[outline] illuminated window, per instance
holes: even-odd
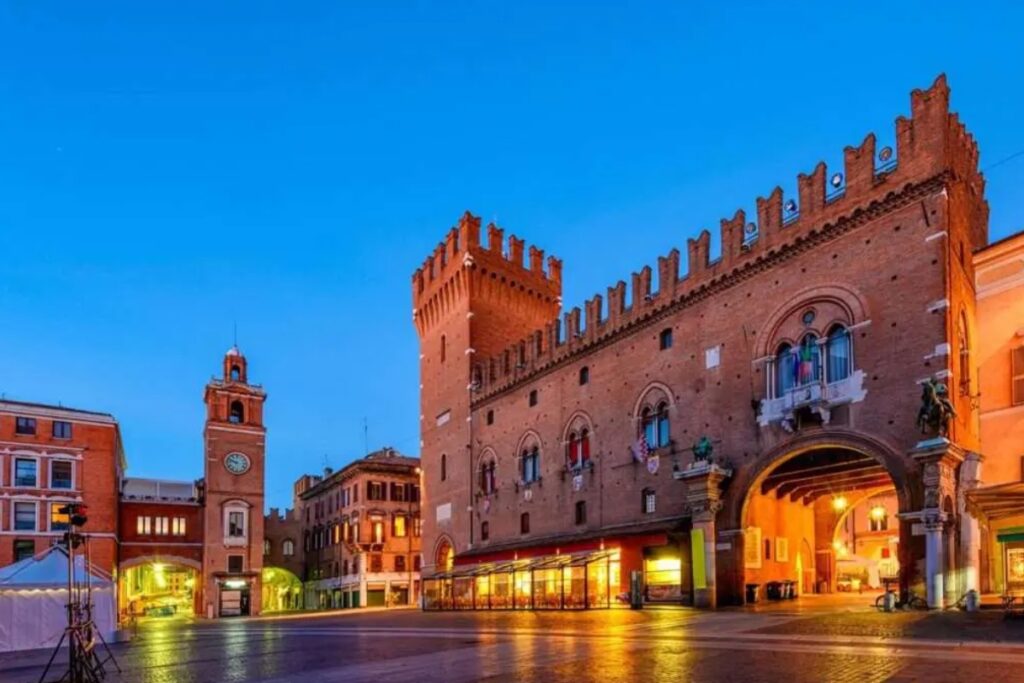
[[[50,503],[50,531],[67,531],[70,527],[70,518],[68,513],[61,511],[67,506],[66,502]]]
[[[176,536],[184,536],[186,533],[186,517],[175,517],[172,521],[172,534]]]
[[[420,516],[414,516],[412,522],[413,520],[413,536],[417,538],[421,536],[422,530],[422,524]]]
[[[379,544],[384,542],[384,525],[383,520],[379,518],[371,519],[372,525],[372,535],[371,542]]]
[[[291,539],[286,539],[282,545],[282,554],[286,557],[290,557],[294,555],[294,543]]]
[[[399,538],[403,538],[407,536],[407,517],[403,514],[396,514],[393,519],[393,531],[392,535]]]
[[[152,533],[152,517],[148,516],[137,516],[137,534],[142,535],[148,535]]]
[[[168,535],[170,527],[169,518],[167,517],[156,517],[154,521],[155,521],[155,535]]]

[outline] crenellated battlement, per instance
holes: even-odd
[[[935,192],[946,182],[959,182],[980,193],[985,183],[978,169],[978,146],[956,115],[949,112],[949,89],[943,74],[928,89],[911,92],[911,116],[895,119],[896,149],[876,150],[876,135],[869,133],[859,145],[844,148],[842,171],[832,171],[821,161],[808,173],[797,176],[797,197],[787,198],[780,186],[755,201],[756,221],[750,221],[742,208],[720,222],[721,253],[712,260],[709,230],[687,240],[687,272],[680,275],[680,252],[674,249],[657,260],[657,289],[652,280],[653,270],[649,265],[632,274],[629,301],[623,280],[577,307],[509,345],[494,358],[477,358],[474,367],[478,401],[503,391],[618,334],[628,332],[680,306],[710,296],[788,253],[878,214],[935,185]],[[523,242],[510,237],[507,263],[522,269]],[[488,226],[489,254],[495,259],[501,252],[502,232],[494,226]],[[552,268],[550,261],[544,280],[552,292],[561,290],[561,263]],[[414,274],[414,291],[431,292],[424,273],[435,258]],[[531,247],[529,274],[540,277],[540,252]]]
[[[544,257],[544,251],[511,234],[506,240],[504,230],[493,223],[486,225],[486,245],[481,244],[481,219],[467,211],[412,277],[414,323],[421,335],[455,308],[456,303],[471,292],[476,296],[508,297],[513,292],[520,297],[535,299],[553,306],[555,311],[560,306],[561,292],[562,262],[553,256]]]

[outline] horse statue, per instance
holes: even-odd
[[[957,414],[948,396],[948,390],[945,383],[930,378],[923,386],[921,404],[917,417],[917,424],[923,434],[931,432],[940,437],[948,437],[950,419]]]
[[[704,434],[692,448],[695,462],[710,462],[713,451],[713,446],[711,440]]]

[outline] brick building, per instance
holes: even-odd
[[[358,459],[336,472],[326,470],[324,476],[304,475],[295,484],[296,509],[301,519],[305,574],[305,607],[310,608],[329,608],[415,604],[419,596],[420,549],[420,478],[419,460],[401,455],[392,449],[385,448]]]
[[[264,539],[263,562],[264,566],[263,605],[264,611],[282,611],[301,608],[303,604],[303,595],[301,578],[304,574],[304,557],[301,551],[302,523],[297,509],[287,509],[282,512],[277,508],[272,508],[264,520]]]
[[[615,285],[559,318],[563,263],[531,246],[524,266],[525,243],[491,224],[482,245],[479,219],[467,213],[412,278],[414,322],[420,339],[425,578],[426,604],[441,607],[592,607],[609,605],[639,571],[646,597],[701,605],[735,604],[764,593],[765,584],[799,593],[835,589],[840,582],[836,535],[854,509],[889,495],[896,502],[890,518],[898,530],[896,569],[901,587],[926,593],[931,605],[947,604],[972,587],[970,540],[977,532],[958,495],[976,477],[979,449],[973,251],[987,244],[987,208],[976,143],[949,107],[949,90],[942,76],[929,89],[912,92],[910,116],[896,119],[893,147],[877,145],[874,133],[844,152],[843,169],[827,169],[822,162],[797,178],[797,197],[784,197],[780,187],[756,201],[756,218],[739,211],[721,222],[721,253],[712,259],[708,231],[688,241],[683,275],[677,250]],[[949,400],[957,413],[947,426],[928,411],[924,436],[916,423],[924,387]]]
[[[40,552],[60,538],[67,528],[68,518],[58,510],[69,502],[85,502],[89,507],[89,528],[93,538],[91,548],[93,563],[112,574],[117,562],[118,518],[118,487],[126,464],[119,426],[116,420],[109,414],[49,405],[2,400],[0,404],[0,537],[0,567]]]

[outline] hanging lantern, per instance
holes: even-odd
[[[840,495],[833,498],[832,503],[833,508],[838,512],[844,511],[848,507],[848,502],[845,496]]]
[[[887,511],[885,507],[880,504],[875,504],[871,509],[869,514],[872,519],[876,521],[880,521],[884,520],[887,516]]]

